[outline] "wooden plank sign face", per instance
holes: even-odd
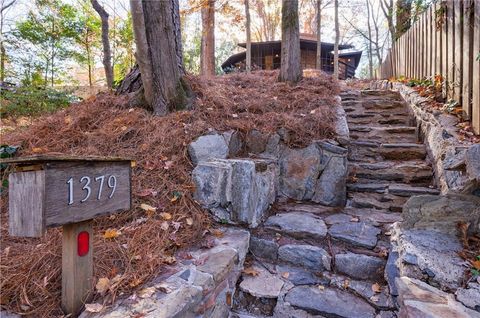
[[[44,206],[46,227],[56,226],[84,221],[103,215],[131,208],[130,162],[82,162],[78,163],[66,162],[53,162],[45,165],[45,201]]]

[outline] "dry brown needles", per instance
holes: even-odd
[[[21,145],[20,155],[51,153],[78,155],[120,156],[134,159],[133,177],[134,207],[131,211],[95,220],[94,246],[95,281],[101,277],[112,278],[120,274],[117,284],[110,289],[103,301],[109,302],[120,295],[130,293],[163,270],[165,265],[175,261],[171,256],[180,247],[199,243],[211,225],[208,215],[192,198],[194,188],[191,178],[192,165],[187,155],[187,145],[197,137],[212,129],[221,131],[233,129],[244,134],[253,129],[271,133],[282,127],[290,131],[292,147],[307,145],[311,140],[334,136],[332,106],[339,91],[337,83],[329,76],[321,74],[303,80],[297,85],[277,83],[277,72],[257,72],[250,75],[236,74],[207,79],[190,76],[189,80],[197,96],[194,110],[171,113],[164,117],[156,117],[141,109],[128,109],[125,97],[102,94],[53,114],[36,118],[28,128],[21,128],[2,136],[2,144]],[[61,279],[61,229],[49,229],[42,239],[13,238],[8,235],[7,194],[5,190],[1,199],[1,305],[4,309],[34,317],[62,316],[59,304]],[[156,212],[146,212],[139,207],[143,203],[156,207]],[[106,229],[116,229],[117,237],[105,238]]]

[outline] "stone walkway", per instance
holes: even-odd
[[[346,112],[350,131],[348,197],[347,208],[334,208],[302,203],[285,203],[277,206],[275,212],[263,225],[252,231],[250,243],[252,269],[243,275],[234,298],[237,313],[231,317],[261,317],[265,316],[286,317],[397,317],[395,297],[398,293],[394,284],[398,271],[389,255],[391,248],[391,224],[402,220],[401,212],[402,206],[410,196],[424,194],[439,194],[433,185],[433,175],[425,147],[418,139],[415,128],[404,103],[397,93],[385,91],[349,91],[341,94],[343,106]]]

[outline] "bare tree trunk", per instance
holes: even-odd
[[[215,76],[215,38],[214,34],[215,22],[215,0],[207,0],[206,6],[202,6],[201,10],[202,28],[201,46],[200,67],[201,69],[200,74],[204,76]]]
[[[142,0],[145,25],[145,31],[149,49],[152,68],[153,82],[152,80],[153,94],[152,108],[155,114],[159,115],[163,115],[167,114],[169,110],[184,109],[189,106],[190,86],[183,80],[184,72],[182,66],[180,25],[178,0],[164,1],[158,1]]]
[[[302,78],[302,74],[300,48],[299,27],[298,4],[298,0],[283,0],[282,5],[282,31],[281,54],[281,67],[279,81],[297,82]]]
[[[101,19],[102,33],[103,57],[103,61],[107,84],[107,86],[110,90],[113,86],[113,79],[114,77],[112,64],[111,59],[111,51],[109,37],[109,27],[108,20],[109,16],[106,10],[99,4],[97,0],[90,0],[92,5],[95,10],[99,15]]]
[[[414,0],[397,0],[396,17],[396,32],[395,39],[397,39],[402,35],[410,28],[411,23],[411,19],[412,1]]]
[[[387,21],[389,31],[392,45],[395,41],[395,33],[396,35],[395,25],[393,20],[393,16],[394,8],[393,0],[380,0],[380,2],[381,8]]]
[[[246,25],[246,72],[249,73],[251,72],[251,26],[250,15],[249,4],[249,0],[245,0],[245,5]]]
[[[5,78],[5,70],[6,52],[3,43],[3,41],[0,41],[0,82],[4,82]]]
[[[369,51],[368,49],[369,67],[369,73],[370,79],[373,78],[373,58],[372,53],[373,55],[372,42],[372,35],[371,24],[370,20],[371,14],[369,0],[366,0],[367,10],[367,16],[368,36],[368,45]]]
[[[340,32],[339,29],[339,20],[338,13],[339,5],[338,0],[334,0],[335,10],[335,34],[334,55],[334,75],[335,79],[339,79],[339,56],[338,58]]]
[[[317,26],[316,30],[317,34],[317,40],[316,61],[316,65],[317,69],[321,70],[322,69],[321,48],[321,24],[322,0],[317,0]]]
[[[136,48],[136,59],[142,78],[144,98],[148,105],[152,105],[153,99],[153,89],[152,66],[149,53],[148,41],[146,36],[144,14],[141,0],[130,0],[131,11]]]

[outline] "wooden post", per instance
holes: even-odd
[[[463,56],[463,70],[462,107],[464,119],[470,119],[472,114],[472,94],[473,72],[473,62],[474,58],[473,55],[474,31],[473,24],[474,26],[473,13],[474,13],[473,0],[465,0],[463,8],[463,48],[462,52]]]
[[[480,59],[477,58],[480,51],[480,4],[478,1],[474,1],[475,10],[474,15],[474,46],[473,50],[474,54],[473,59],[474,59],[473,66],[473,79],[472,86],[473,84],[472,101],[472,123],[474,130],[476,134],[480,134]]]
[[[453,5],[454,5],[454,11],[455,33],[455,50],[454,59],[455,75],[454,79],[455,79],[454,99],[461,104],[462,102],[462,97],[463,79],[462,75],[463,71],[463,23],[463,19],[462,15],[463,11],[463,1],[455,1]]]
[[[441,27],[437,28],[437,22],[439,18],[440,20],[440,14],[441,6],[438,2],[434,4],[434,8],[435,8],[433,19],[434,19],[434,25],[436,41],[435,52],[435,60],[436,58],[435,67],[435,75],[439,75],[442,74],[442,32]]]
[[[442,3],[442,13],[443,17],[442,34],[442,68],[441,73],[443,77],[444,81],[442,92],[443,96],[447,98],[448,92],[448,80],[449,82],[448,73],[448,67],[449,63],[448,56],[448,17],[447,19],[448,13],[448,7],[446,3]]]
[[[84,305],[90,298],[93,285],[93,248],[92,244],[93,238],[92,223],[94,223],[90,220],[83,222],[65,225],[63,226],[62,249],[62,307],[66,313],[72,313],[73,317],[78,314]]]

